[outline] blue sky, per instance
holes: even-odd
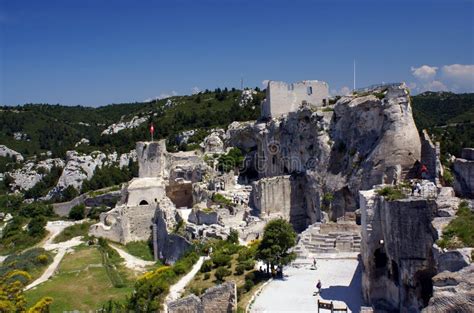
[[[138,101],[175,94],[189,94],[194,89],[213,89],[217,87],[239,87],[241,75],[245,86],[261,87],[264,80],[296,81],[306,79],[327,80],[333,93],[343,93],[352,87],[352,63],[357,60],[357,87],[383,82],[405,81],[417,92],[428,90],[474,91],[474,1],[362,1],[302,1],[186,0],[166,1],[44,0],[40,1],[0,0],[0,105],[46,103],[95,106],[123,102]]]

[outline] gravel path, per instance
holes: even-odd
[[[42,247],[46,250],[50,251],[57,250],[57,253],[54,258],[52,262],[41,276],[30,284],[26,286],[24,290],[28,290],[35,287],[40,284],[48,280],[56,271],[62,259],[68,250],[69,249],[82,243],[82,237],[76,237],[64,242],[58,243],[53,243],[54,238],[62,232],[65,228],[74,224],[81,223],[82,221],[77,222],[63,221],[49,221],[45,227],[49,234],[46,240],[42,243]]]
[[[362,304],[363,304],[361,290],[361,270],[358,261],[353,259],[325,259],[317,261],[318,266],[317,270],[311,270],[309,265],[299,268],[290,267],[285,269],[284,274],[288,276],[283,279],[275,279],[267,285],[256,299],[250,310],[252,312],[317,312],[317,299],[321,299],[329,301],[334,301],[335,306],[348,306],[350,312],[359,312]],[[322,285],[321,296],[315,294],[317,280],[321,280]],[[327,312],[322,309],[321,312]]]
[[[122,249],[112,244],[110,246],[118,252],[121,257],[125,260],[125,263],[124,263],[126,267],[133,270],[142,272],[146,271],[146,267],[149,266],[153,265],[156,263],[153,261],[147,261],[134,256],[128,253]]]
[[[209,257],[205,256],[201,256],[197,262],[194,265],[190,272],[189,272],[184,276],[175,284],[170,287],[170,290],[168,295],[165,300],[165,306],[164,304],[165,309],[164,312],[167,312],[167,303],[171,301],[178,300],[182,293],[183,293],[184,289],[189,282],[193,279],[200,269],[202,265],[205,260],[209,259]]]

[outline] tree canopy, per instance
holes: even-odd
[[[296,245],[296,240],[297,236],[291,224],[285,220],[281,219],[273,219],[265,227],[262,241],[260,243],[257,249],[257,258],[263,261],[268,265],[285,265],[291,262],[295,258],[295,254],[289,251],[292,247]]]

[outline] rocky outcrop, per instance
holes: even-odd
[[[69,186],[73,186],[76,190],[80,190],[84,181],[92,178],[96,169],[107,165],[113,165],[121,167],[128,166],[130,161],[136,160],[136,154],[133,149],[130,153],[125,153],[119,156],[116,152],[108,155],[104,153],[97,151],[87,155],[81,154],[75,151],[68,151],[66,155],[66,164],[56,186],[50,191],[46,197],[46,199],[50,199],[61,192]]]
[[[437,237],[437,231],[430,225],[434,215],[434,204],[425,199],[410,198],[396,201],[388,201],[378,195],[375,190],[360,191],[362,230],[362,236],[361,255],[363,267],[362,285],[364,300],[379,310],[406,312],[418,311],[428,304],[432,288],[431,278],[436,274],[436,263],[432,247]]]
[[[213,132],[207,136],[203,141],[202,145],[201,145],[204,150],[204,153],[208,153],[212,154],[217,153],[224,153],[224,144],[219,133],[220,132]]]
[[[413,120],[408,91],[404,84],[376,88],[364,94],[342,97],[333,107],[315,108],[303,105],[296,111],[279,118],[274,118],[266,122],[246,123],[233,123],[228,127],[226,143],[252,151],[247,154],[247,168],[240,174],[257,176],[264,181],[255,183],[256,189],[255,195],[261,199],[269,199],[281,197],[281,186],[278,192],[272,192],[273,188],[268,189],[269,195],[259,192],[259,187],[270,186],[266,181],[273,177],[281,177],[282,183],[287,185],[285,177],[289,176],[292,184],[285,196],[285,200],[278,205],[282,214],[288,216],[289,211],[298,216],[295,221],[301,229],[321,220],[323,206],[328,209],[330,219],[334,221],[348,212],[354,212],[359,206],[358,190],[366,190],[377,184],[398,182],[411,176],[415,163],[421,159],[420,139]],[[266,205],[265,201],[259,205],[260,200],[255,202],[257,210]]]
[[[40,161],[36,164],[34,161],[30,161],[24,164],[22,168],[14,170],[15,171],[9,173],[13,180],[12,184],[9,186],[12,191],[18,190],[19,191],[25,191],[30,189],[43,179],[45,175],[49,173],[53,167],[58,167],[62,168],[65,164],[64,161],[58,158],[53,159],[48,159]]]
[[[16,158],[14,159],[18,162],[22,162],[24,161],[24,157],[18,152],[9,148],[4,145],[0,145],[0,157],[7,157]]]
[[[117,133],[125,129],[130,129],[135,128],[139,126],[148,120],[147,116],[142,117],[136,116],[135,116],[129,121],[121,121],[117,123],[115,123],[107,127],[102,133],[102,135],[109,135]]]
[[[474,148],[466,148],[462,150],[462,158],[455,158],[453,169],[454,167],[455,181],[454,186],[456,193],[463,197],[474,198]]]
[[[440,273],[433,277],[433,296],[429,301],[429,305],[421,312],[428,313],[456,312],[465,313],[472,312],[474,305],[474,263],[457,272],[453,272],[445,271]]]
[[[215,313],[231,313],[237,311],[237,295],[236,284],[233,282],[228,282],[209,288],[205,292],[200,298],[194,295],[191,295],[181,299],[168,303],[168,312],[171,313]]]

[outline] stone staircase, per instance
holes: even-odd
[[[345,252],[359,252],[361,244],[361,237],[359,232],[337,231],[321,232],[321,224],[317,223],[310,226],[300,234],[300,240],[294,250],[298,255],[303,257],[312,254],[334,253]]]

